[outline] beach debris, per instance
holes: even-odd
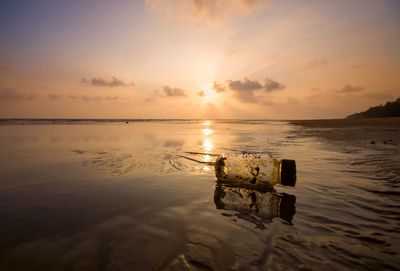
[[[259,189],[269,189],[278,184],[289,186],[295,186],[296,180],[296,165],[295,160],[284,159],[280,160],[261,154],[231,154],[227,155],[222,155],[218,157],[215,163],[215,172],[218,182],[234,186]]]
[[[274,158],[268,154],[243,152],[239,153],[222,154],[222,155],[210,153],[190,152],[185,152],[185,153],[193,156],[178,154],[175,156],[182,158],[201,164],[209,166],[214,166],[215,174],[218,182],[228,185],[243,187],[253,189],[270,189],[275,185],[279,184],[287,186],[295,186],[296,180],[296,165],[295,160],[284,159],[280,160]],[[212,159],[213,156],[215,160]]]

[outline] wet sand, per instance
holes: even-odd
[[[280,270],[395,270],[399,265],[400,212],[399,129],[380,125],[339,128],[304,127],[285,122],[247,122],[153,121],[122,123],[4,125],[0,126],[0,216],[5,219],[0,219],[0,270]],[[274,191],[263,192],[221,186],[216,181],[212,167],[181,158],[178,154],[199,152],[194,158],[207,162],[216,158],[207,154],[236,151],[264,153],[279,158],[296,159],[297,168],[297,182],[295,187],[276,186]],[[375,137],[375,145],[369,142]]]

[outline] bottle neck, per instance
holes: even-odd
[[[281,161],[277,159],[272,158],[272,180],[271,180],[273,185],[280,184],[281,184],[281,171],[282,167],[281,166]]]

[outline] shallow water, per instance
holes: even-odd
[[[172,121],[81,123],[65,121],[61,124],[39,123],[17,124],[7,123],[0,126],[0,270],[283,270],[395,270],[399,266],[400,236],[400,127],[368,127],[324,129],[305,128],[284,122],[258,121]],[[225,153],[237,151],[256,152],[297,160],[297,187],[277,186],[274,191],[262,192],[216,185],[213,167],[205,163],[201,164],[177,156],[184,155],[206,162],[215,161],[213,155],[188,153]]]

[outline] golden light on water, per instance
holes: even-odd
[[[202,125],[206,127],[202,129],[203,140],[202,145],[203,150],[207,153],[211,153],[213,149],[214,145],[211,136],[214,132],[212,128],[210,127],[212,123],[212,122],[208,120],[207,120],[202,123]],[[206,162],[212,162],[213,158],[211,155],[205,154],[204,154],[202,158],[203,161]],[[210,167],[206,166],[205,166],[201,169],[204,171],[209,171],[211,170]]]
[[[213,143],[210,137],[213,133],[214,132],[210,127],[212,123],[210,120],[206,120],[201,124],[206,127],[203,130],[202,128],[203,140],[203,149],[207,152],[211,152],[213,148]]]
[[[208,152],[211,152],[213,148],[213,144],[211,140],[207,138],[203,140],[203,149]]]
[[[204,126],[210,126],[211,125],[211,121],[210,120],[206,120],[201,124]]]
[[[202,131],[203,135],[206,136],[211,136],[209,135],[213,134],[213,130],[207,127],[208,128],[204,128]]]
[[[203,157],[203,161],[206,162],[210,162],[211,160],[211,156],[209,155],[204,155]]]

